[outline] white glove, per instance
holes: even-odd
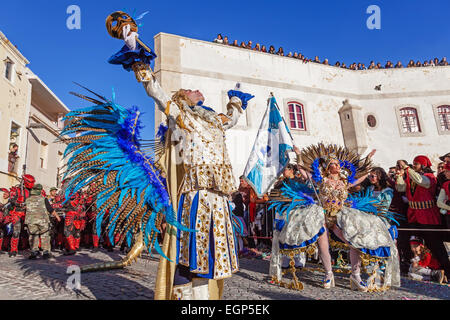
[[[127,25],[123,27],[123,35],[125,43],[129,49],[134,51],[136,48],[136,39],[138,36],[139,35],[135,32],[130,32],[131,27],[129,26],[131,25]]]

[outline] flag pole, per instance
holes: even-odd
[[[314,184],[312,180],[310,175],[305,171],[307,177],[310,183],[318,200],[320,205],[323,207],[322,203],[320,199]],[[284,123],[288,129],[290,128],[287,125],[283,115],[275,99],[275,103],[274,103],[278,110]],[[288,132],[291,138],[293,146],[295,145],[295,143],[291,133],[290,130],[288,130]],[[274,98],[273,92],[270,92],[270,97],[268,102],[270,103],[271,98]]]
[[[293,146],[294,144],[294,140],[288,126],[287,125],[287,124],[282,113],[281,114],[281,110],[278,105],[276,101],[276,99],[275,98],[275,103],[274,103],[278,110],[285,125],[288,130],[289,135],[292,141]],[[274,97],[273,92],[270,92],[270,97],[268,101],[269,104],[272,97],[273,99]]]

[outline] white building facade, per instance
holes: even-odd
[[[241,83],[244,91],[255,95],[236,127],[227,132],[227,145],[236,178],[243,173],[271,92],[273,93],[290,128],[296,145],[301,148],[321,141],[346,146],[365,155],[373,149],[378,149],[373,161],[386,169],[395,164],[396,160],[403,159],[412,162],[414,156],[424,154],[430,158],[435,168],[439,161],[438,157],[450,151],[450,70],[449,66],[355,71],[314,63],[304,64],[301,60],[162,33],[155,36],[155,50],[158,56],[155,63],[155,73],[168,95],[180,89],[199,89],[206,98],[205,105],[214,108],[216,112],[226,113],[227,91],[234,88],[237,82]],[[162,121],[163,115],[155,108],[155,129]]]
[[[44,82],[26,66],[30,63],[0,30],[0,164],[0,187],[9,188],[19,183],[21,176],[25,173],[33,175],[38,183],[42,184],[47,192],[49,188],[60,186],[63,164],[62,156],[67,144],[56,141],[62,126],[61,118],[70,111],[60,99],[46,86]],[[18,147],[17,158],[13,166],[8,162],[10,149],[15,143]]]

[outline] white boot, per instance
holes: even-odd
[[[193,300],[193,291],[192,282],[187,283],[189,284],[174,286],[172,292],[172,300]]]
[[[193,299],[196,300],[209,300],[209,279],[199,278],[194,278],[192,281],[192,285]]]

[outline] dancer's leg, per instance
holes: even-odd
[[[326,273],[326,279],[327,279],[331,278],[332,274],[331,256],[329,251],[328,230],[327,228],[325,232],[320,236],[319,237],[317,243],[318,243],[319,253],[320,257]]]
[[[350,260],[352,268],[352,274],[356,280],[361,281],[360,274],[361,260],[359,251],[350,246]],[[334,225],[332,231],[333,229],[334,234],[338,237],[348,245],[349,245],[348,241],[344,238],[342,231],[335,225]]]

